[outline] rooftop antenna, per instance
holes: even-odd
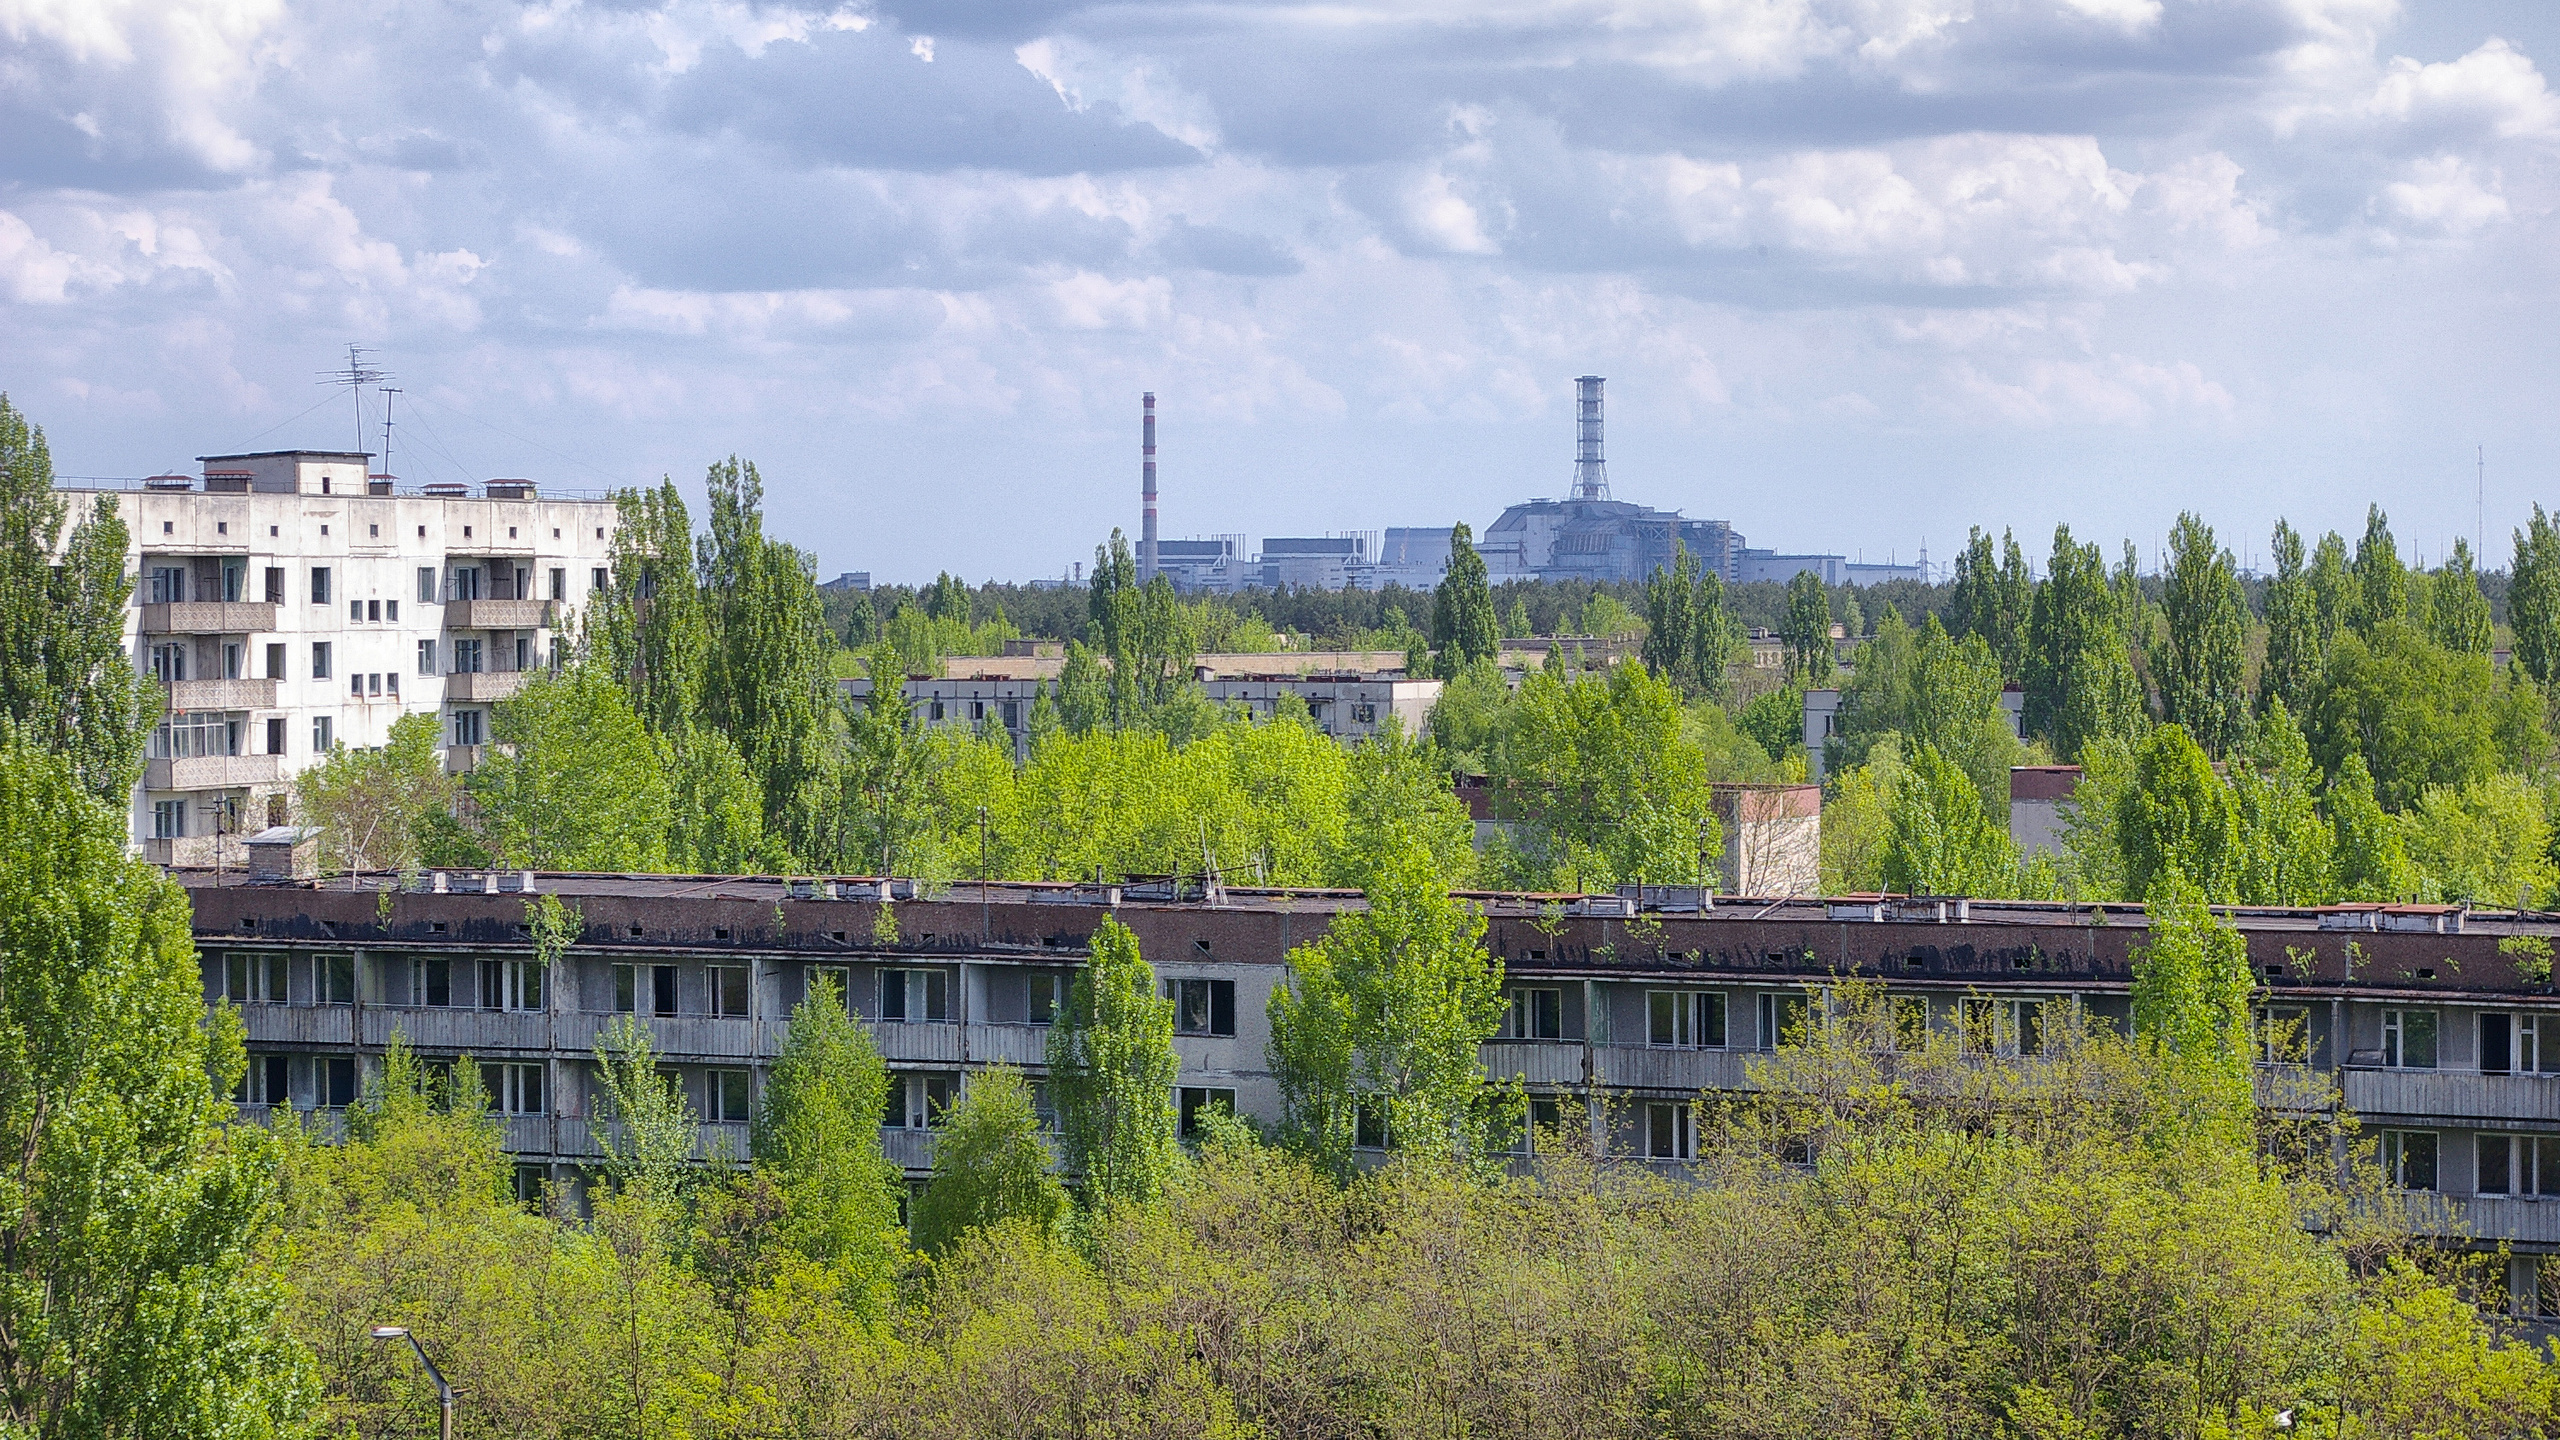
[[[2478,445],[2475,451],[2475,569],[2485,562],[2485,445]]]
[[[380,393],[385,397],[384,446],[381,469],[384,476],[389,478],[393,473],[391,458],[392,453],[393,405],[391,397],[403,392],[399,388],[385,386],[380,388]]]
[[[345,369],[322,373],[322,384],[349,388],[353,399],[357,453],[361,453],[366,429],[361,402],[362,388],[393,378],[389,372],[371,368],[365,361],[372,351],[351,342],[347,348],[348,357]]]

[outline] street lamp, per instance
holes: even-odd
[[[379,1341],[407,1339],[418,1361],[436,1387],[439,1407],[439,1440],[452,1440],[456,1393],[427,1355],[415,1336],[405,1326],[383,1325],[371,1328],[370,1338]]]

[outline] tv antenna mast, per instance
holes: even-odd
[[[386,477],[393,473],[391,463],[393,420],[393,402],[391,397],[403,392],[396,387],[382,386],[379,391],[385,399],[384,440],[381,471]]]
[[[373,351],[352,343],[347,346],[347,364],[343,370],[322,372],[321,384],[332,386],[343,386],[350,391],[354,405],[356,443],[359,454],[365,441],[365,423],[361,398],[364,387],[393,378],[390,372],[370,367],[366,362]]]
[[[2475,451],[2475,546],[2481,553],[2475,555],[2474,562],[2475,569],[2485,564],[2485,445],[2479,445]]]

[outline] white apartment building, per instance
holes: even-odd
[[[378,746],[403,714],[437,713],[449,770],[471,769],[489,740],[489,705],[514,693],[526,671],[550,662],[572,632],[578,610],[604,581],[615,510],[610,501],[545,499],[528,480],[426,486],[407,492],[369,471],[367,454],[293,451],[202,457],[203,477],[154,476],[140,492],[118,494],[137,578],[126,634],[139,668],[160,684],[167,711],[150,736],[145,773],[132,798],[131,833],[146,857],[161,864],[243,863],[242,836],[285,820],[291,777],[334,746]]]

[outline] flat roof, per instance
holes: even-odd
[[[202,455],[195,457],[201,463],[263,459],[296,458],[335,460],[360,460],[369,461],[373,452],[340,452],[301,450],[278,451],[212,455]]]

